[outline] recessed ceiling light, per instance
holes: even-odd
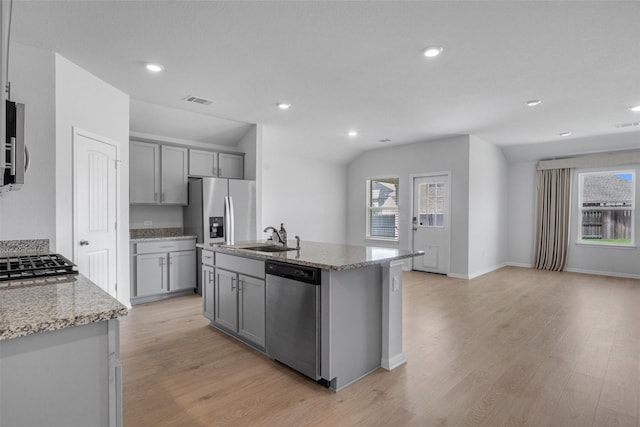
[[[423,52],[424,56],[430,58],[436,57],[437,56],[441,54],[443,50],[443,48],[438,46],[433,46],[426,48]]]
[[[569,132],[565,132],[558,134],[562,137],[567,137],[571,135],[573,133]]]
[[[164,70],[164,66],[160,65],[162,64],[150,63],[146,63],[145,66],[145,68],[149,71],[156,73],[160,72]]]
[[[543,101],[539,100],[530,100],[526,102],[526,105],[531,107],[539,105]]]
[[[633,112],[640,112],[640,105],[635,106],[629,107],[629,110]]]
[[[349,137],[354,137],[358,135],[358,132],[356,131],[349,131],[348,134]]]
[[[291,104],[287,103],[278,103],[277,105],[279,109],[284,110],[286,110],[290,108],[291,106]]]

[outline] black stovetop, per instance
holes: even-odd
[[[27,255],[0,257],[0,281],[30,278],[46,277],[67,274],[77,274],[77,268],[71,261],[59,254],[45,254],[43,255]]]

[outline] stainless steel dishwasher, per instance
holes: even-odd
[[[320,269],[272,261],[267,261],[265,265],[266,274],[266,352],[268,356],[296,370],[309,377],[326,385],[321,379],[320,358]]]

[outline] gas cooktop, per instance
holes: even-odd
[[[77,267],[70,261],[61,255],[57,254],[46,254],[42,255],[25,255],[4,257],[0,257],[0,281],[55,276],[59,275],[78,274]]]

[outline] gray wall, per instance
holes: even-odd
[[[410,250],[412,244],[410,227],[412,182],[411,175],[451,171],[451,274],[464,276],[468,275],[469,232],[469,136],[465,135],[440,140],[402,145],[366,152],[348,165],[347,180],[347,233],[348,243],[358,245],[368,244],[374,246],[393,246]],[[400,177],[399,192],[399,206],[401,214],[399,221],[399,242],[395,244],[377,241],[367,241],[365,237],[366,215],[366,180],[372,178],[387,177],[396,176]]]
[[[25,104],[25,139],[30,153],[31,165],[25,176],[25,183],[21,190],[4,194],[0,198],[0,240],[49,238],[52,250],[56,246],[55,213],[56,184],[55,167],[55,62],[53,53],[12,42],[11,46],[10,77],[12,84],[12,100]]]
[[[468,276],[472,278],[504,266],[507,254],[507,233],[508,211],[507,197],[508,179],[508,167],[506,159],[501,149],[474,136],[470,136],[469,153],[469,271]]]

